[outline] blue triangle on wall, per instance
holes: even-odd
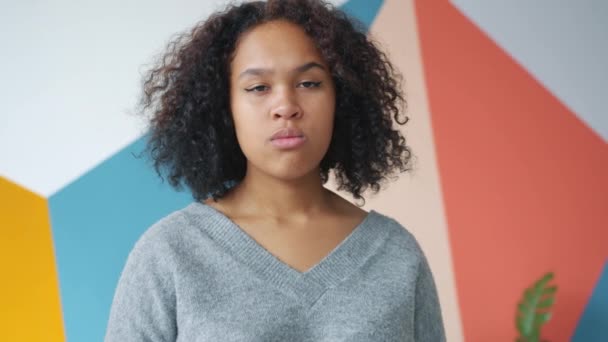
[[[146,159],[135,157],[143,151],[147,136],[143,136],[50,197],[49,202],[52,229],[59,280],[66,341],[103,341],[115,288],[129,252],[140,235],[157,220],[191,203],[192,199],[189,192],[176,192],[167,183],[161,181]]]
[[[384,0],[350,0],[343,5],[339,8],[344,11],[349,15],[359,20],[369,29],[369,28],[375,19],[379,11],[383,4]]]
[[[602,273],[586,307],[580,319],[574,335],[571,342],[603,342],[608,341],[608,259],[607,259]]]

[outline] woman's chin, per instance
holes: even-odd
[[[257,162],[248,162],[248,168],[252,167],[255,170],[248,170],[248,173],[254,172],[264,174],[268,177],[274,178],[278,180],[293,182],[293,181],[306,179],[310,177],[315,178],[320,177],[319,170],[319,166],[321,159],[317,158],[311,158],[305,154],[295,153],[291,155],[283,155],[279,157],[269,157],[265,160]],[[267,162],[272,159],[271,163]]]

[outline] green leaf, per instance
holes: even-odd
[[[539,342],[541,326],[551,319],[551,313],[546,310],[551,308],[555,302],[555,295],[557,290],[557,286],[549,286],[549,282],[554,278],[553,272],[548,272],[539,279],[531,286],[525,289],[524,293],[517,307],[516,320],[516,326],[520,335],[518,340]]]
[[[537,322],[539,325],[539,326],[549,321],[552,316],[553,315],[549,312],[545,312],[547,313],[542,313],[537,315]]]
[[[557,286],[550,286],[552,287],[548,287],[543,290],[543,294],[547,295],[551,295],[556,293],[557,289]]]
[[[538,308],[543,308],[541,309],[549,308],[554,304],[555,300],[555,298],[553,297],[549,297],[549,298],[542,300],[538,303]]]

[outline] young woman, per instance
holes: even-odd
[[[118,284],[106,333],[106,341],[445,341],[444,329],[433,277],[423,251],[413,236],[396,221],[374,210],[366,212],[324,187],[331,170],[340,188],[360,201],[365,190],[379,191],[382,181],[409,168],[410,152],[402,135],[392,125],[405,123],[399,80],[387,58],[344,13],[318,0],[274,0],[242,3],[215,14],[173,42],[161,62],[145,79],[143,107],[152,111],[149,150],[159,173],[165,172],[174,187],[187,186],[197,201],[159,221],[147,230],[132,249]]]

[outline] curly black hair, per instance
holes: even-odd
[[[238,38],[245,32],[263,23],[280,19],[299,25],[312,39],[330,68],[336,91],[336,104],[333,135],[327,152],[319,166],[322,183],[327,183],[329,171],[333,170],[339,190],[347,190],[356,200],[364,200],[361,194],[369,188],[376,194],[383,183],[396,173],[409,170],[411,152],[399,130],[393,128],[393,121],[403,126],[409,119],[403,114],[407,105],[401,90],[401,76],[395,69],[386,55],[367,34],[364,24],[322,0],[270,0],[233,4],[172,39],[156,65],[144,75],[140,111],[148,114],[149,132],[146,151],[150,154],[155,169],[161,178],[166,171],[169,182],[177,190],[187,185],[197,202],[211,197],[215,200],[222,197],[235,184],[244,178],[246,171],[246,158],[238,143],[230,109],[229,86],[230,64]]]

